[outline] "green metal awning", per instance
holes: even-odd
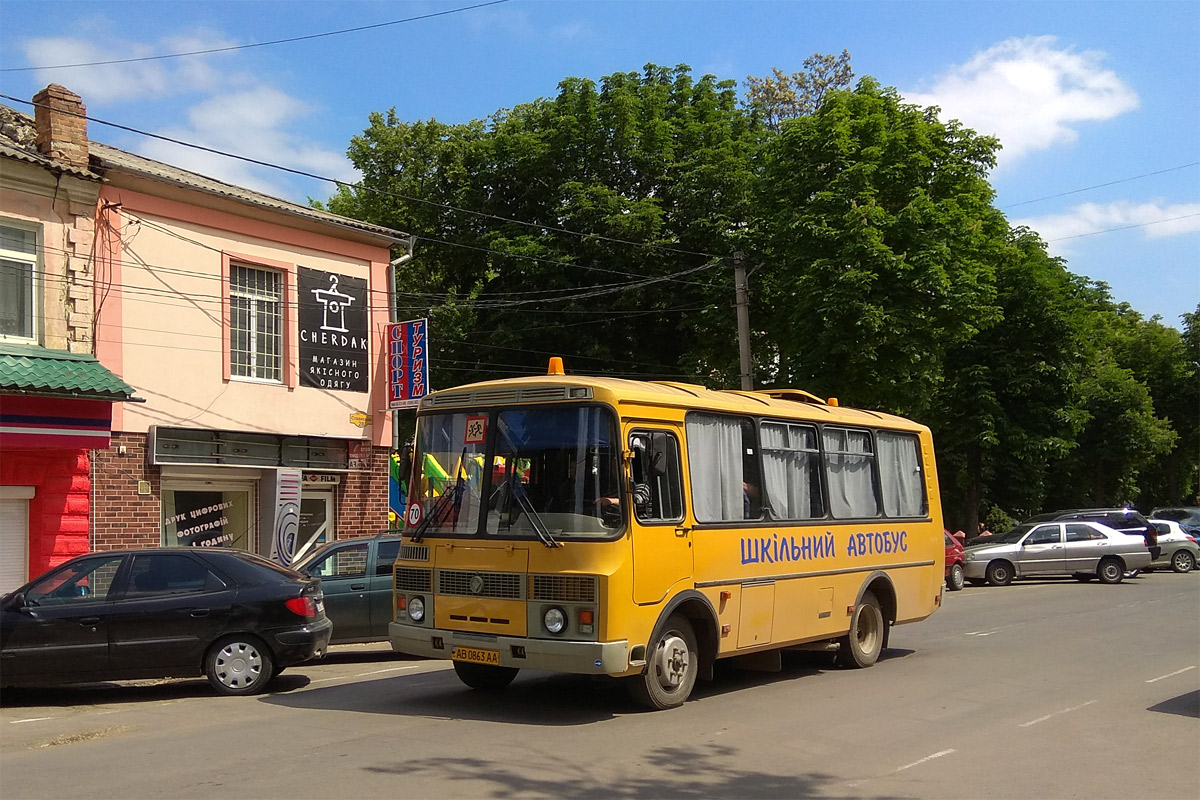
[[[0,344],[0,393],[14,395],[30,395],[118,401],[141,401],[133,397],[134,389],[98,362],[94,355],[47,349],[31,345]]]

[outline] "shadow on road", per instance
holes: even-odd
[[[1176,715],[1194,718],[1200,718],[1200,689],[1164,701],[1148,708],[1149,711]]]
[[[779,798],[845,796],[832,784],[839,778],[822,772],[807,775],[773,774],[738,768],[737,761],[740,751],[727,746],[709,744],[697,746],[662,746],[640,755],[637,761],[616,772],[597,769],[588,770],[588,765],[558,765],[550,758],[543,773],[535,774],[516,765],[480,758],[425,758],[417,762],[402,760],[365,767],[366,772],[394,775],[399,779],[412,776],[433,777],[449,796],[512,796],[578,798],[697,798],[730,797]],[[480,782],[487,784],[488,788],[480,789]]]
[[[450,668],[315,688],[298,693],[288,680],[302,681],[303,675],[281,676],[272,686],[272,693],[258,698],[262,702],[284,707],[447,719],[485,721],[544,726],[574,726],[646,711],[630,699],[625,679],[591,676],[523,671],[509,688],[495,692],[471,690],[461,683]],[[782,672],[743,671],[727,660],[716,663],[715,680],[698,682],[692,696],[697,700],[786,681],[801,680],[835,669],[830,654],[807,652],[785,652]],[[880,662],[908,657],[912,650],[890,648],[880,657]]]

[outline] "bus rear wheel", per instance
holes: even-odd
[[[460,680],[470,688],[483,691],[496,691],[506,688],[515,678],[519,672],[518,668],[487,665],[458,661],[453,661],[453,667]]]
[[[880,604],[872,591],[867,590],[854,610],[849,633],[840,639],[837,660],[840,665],[849,668],[863,668],[873,666],[882,652],[885,630],[885,622]]]
[[[663,710],[680,706],[685,702],[695,685],[699,663],[699,654],[694,632],[688,619],[678,614],[672,614],[654,643],[645,670],[642,674],[631,679],[630,689],[633,699],[642,705],[653,710]]]

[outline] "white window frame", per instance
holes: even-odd
[[[0,218],[0,226],[26,232],[32,233],[34,238],[34,250],[32,254],[0,248],[0,258],[10,261],[22,262],[28,264],[30,272],[30,336],[11,334],[0,331],[0,341],[36,344],[40,343],[42,330],[42,318],[44,311],[42,300],[43,290],[41,277],[43,268],[42,248],[43,236],[41,226],[18,220],[7,218]]]
[[[286,317],[284,311],[286,279],[281,271],[233,261],[230,265],[229,285],[230,299],[230,329],[228,346],[230,351],[230,379],[273,384],[283,384]],[[274,296],[238,285],[236,278],[240,271],[254,272],[272,276],[276,284],[276,292]],[[258,345],[260,313],[264,312],[274,318],[276,325],[274,336],[276,343],[276,353],[260,352]],[[248,328],[242,328],[235,324],[236,318],[234,309],[235,299],[247,302]],[[248,349],[244,351],[235,348],[235,337],[242,333],[247,337]],[[246,352],[249,362],[244,366],[238,363],[234,353]],[[261,362],[274,357],[275,362],[273,366]],[[240,368],[248,370],[248,374],[239,373]]]

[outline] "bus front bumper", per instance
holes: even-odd
[[[620,675],[631,671],[628,659],[629,643],[625,640],[610,642],[587,642],[509,637],[430,628],[392,622],[389,626],[389,637],[394,651],[407,654],[439,659],[453,658],[457,647],[471,651],[498,654],[498,666],[534,669],[568,673]],[[477,657],[463,660],[478,661]]]

